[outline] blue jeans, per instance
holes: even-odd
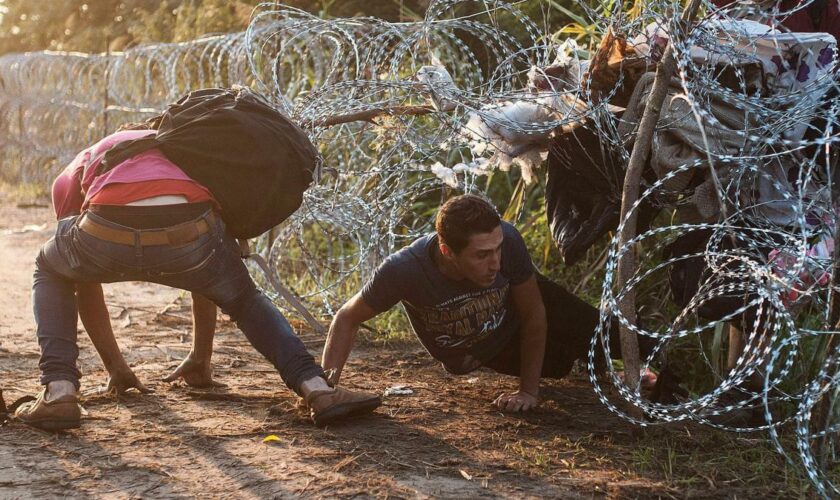
[[[147,281],[200,293],[214,302],[235,321],[250,342],[278,371],[288,387],[300,395],[300,383],[311,378],[324,375],[322,368],[316,363],[285,318],[272,302],[258,290],[241,259],[239,245],[228,235],[220,218],[210,216],[210,229],[192,242],[178,246],[166,245],[147,246],[119,244],[99,239],[80,230],[78,224],[83,216],[74,216],[60,220],[55,235],[42,248],[37,257],[33,285],[33,305],[41,354],[39,365],[42,385],[57,380],[69,380],[79,387],[80,372],[76,364],[78,356],[75,282],[107,283],[125,281]],[[119,207],[117,211],[125,211],[134,220],[142,220],[147,213],[159,222],[162,218],[172,222],[158,227],[170,227],[195,218],[195,207],[186,204],[163,207]],[[101,225],[122,230],[139,231],[88,212],[84,216]]]

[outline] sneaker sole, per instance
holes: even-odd
[[[313,415],[313,421],[316,426],[322,427],[337,419],[358,415],[371,412],[381,405],[381,398],[378,397],[373,399],[358,402],[339,404],[319,414]]]

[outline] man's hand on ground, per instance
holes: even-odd
[[[111,371],[107,387],[107,392],[120,395],[125,393],[130,389],[135,389],[141,393],[146,394],[154,391],[145,387],[139,380],[132,370],[127,365]]]
[[[539,402],[538,398],[528,393],[521,391],[510,393],[503,393],[494,400],[493,405],[503,411],[512,412],[524,412],[535,408]]]
[[[196,360],[191,352],[174,371],[170,375],[163,379],[166,382],[173,382],[182,377],[186,383],[193,387],[224,387],[225,384],[213,380],[212,373],[212,368],[210,363]]]

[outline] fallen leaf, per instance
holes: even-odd
[[[272,434],[265,437],[262,441],[264,443],[278,442],[282,442],[282,440],[277,436]]]
[[[459,469],[459,471],[462,477],[469,481],[472,481],[473,477],[463,469]]]

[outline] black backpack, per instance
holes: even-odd
[[[304,191],[309,187],[320,164],[320,157],[304,131],[270,105],[265,99],[246,87],[237,87],[230,89],[209,88],[191,92],[169,107],[166,111],[147,122],[158,131],[155,135],[118,144],[107,151],[96,174],[101,175],[120,163],[148,149],[159,148],[168,159],[177,165],[190,177],[208,189],[222,207],[221,215],[231,236],[242,239],[256,237],[282,222],[301,206]]]

